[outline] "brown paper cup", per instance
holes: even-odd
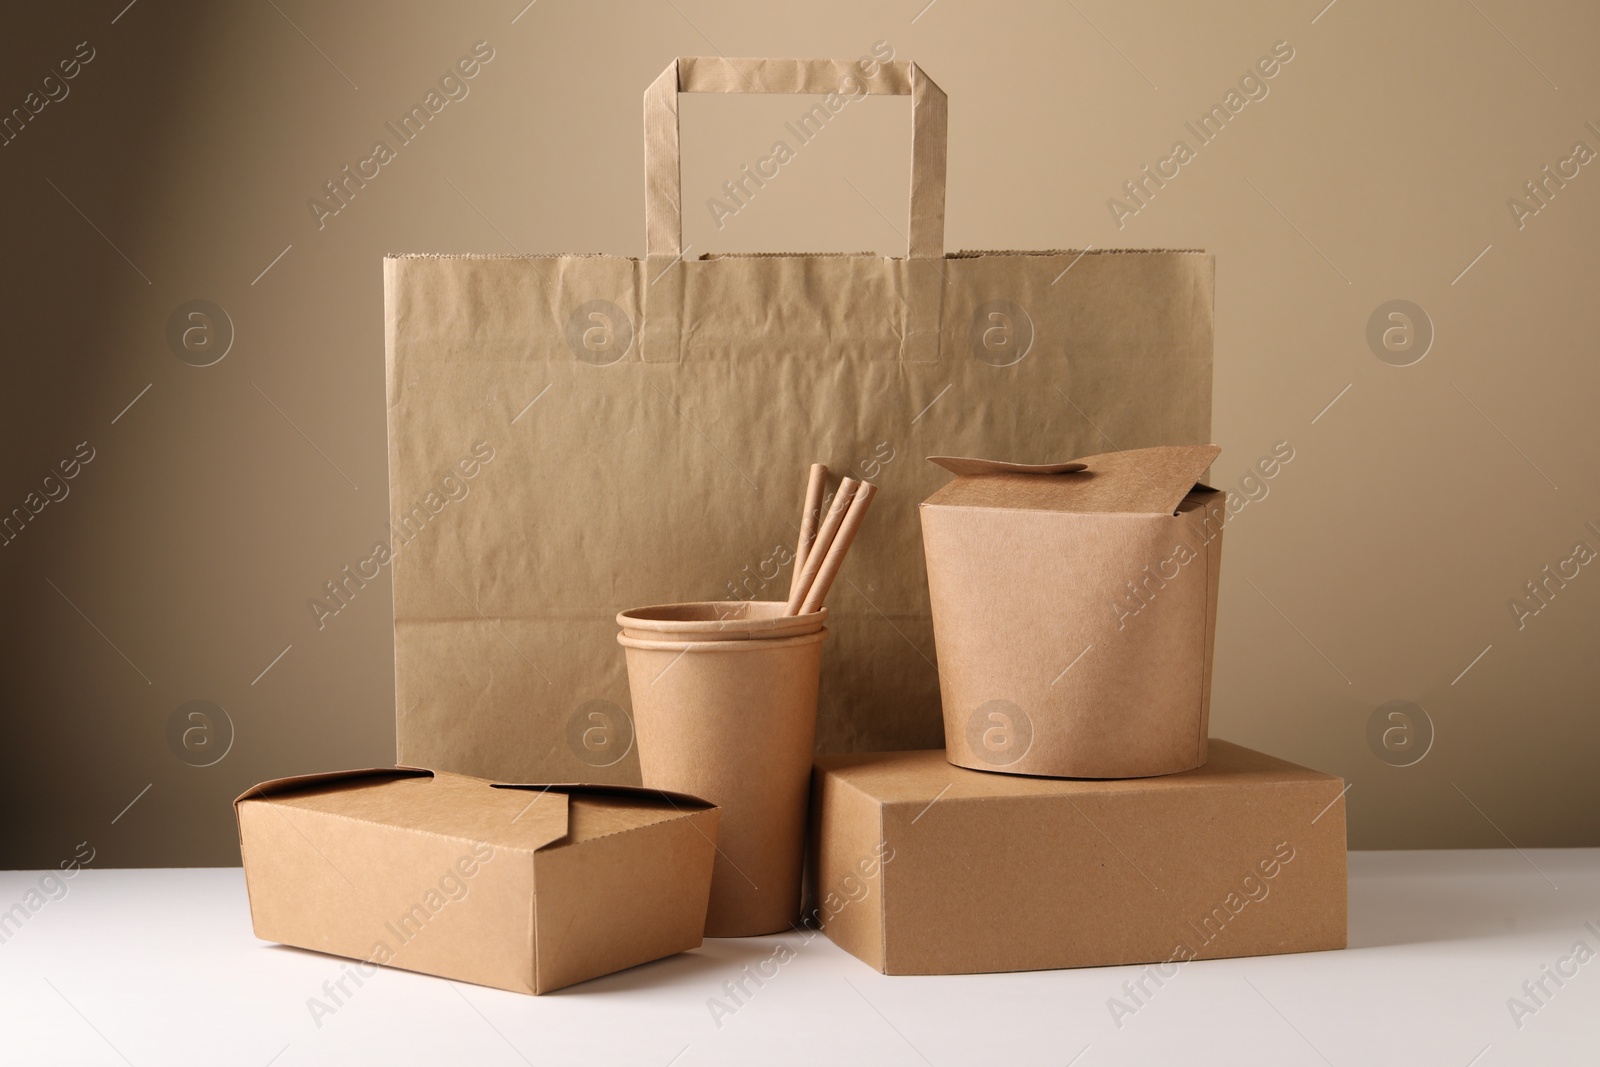
[[[647,786],[691,794],[717,804],[722,812],[705,933],[709,936],[756,936],[790,929],[799,916],[802,866],[822,645],[828,633],[817,618],[811,632],[772,638],[705,640],[703,634],[652,640],[619,633],[618,641],[625,649],[643,783]]]

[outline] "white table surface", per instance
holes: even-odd
[[[1438,1064],[1453,1067],[1600,1062],[1600,958],[1563,966],[1577,971],[1517,1025],[1506,1003],[1584,942],[1599,953],[1600,885],[1600,849],[1354,853],[1350,858],[1350,946],[1346,951],[1189,963],[1119,1027],[1107,1005],[1139,967],[944,977],[884,977],[820,937],[808,942],[799,935],[711,941],[696,951],[536,998],[383,968],[332,1014],[314,1020],[307,1001],[341,973],[340,959],[258,942],[252,934],[241,870],[85,870],[0,945],[0,1064],[223,1064],[253,1067],[346,1063],[419,1064],[627,1063],[658,1067],[719,1063],[1049,1064],[1085,1067],[1111,1063]],[[719,1026],[707,1004],[742,967],[768,958],[782,939],[796,956]],[[0,872],[0,909],[39,885],[40,872]]]

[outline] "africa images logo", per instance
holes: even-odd
[[[367,156],[358,160],[355,165],[345,164],[335,178],[324,183],[324,195],[308,198],[307,206],[319,230],[325,228],[328,219],[342,212],[365,186],[382,174],[382,169],[398,158],[398,151],[416,139],[428,124],[439,116],[450,103],[464,101],[470,93],[469,82],[481,72],[482,67],[495,58],[495,50],[485,41],[479,41],[472,46],[470,55],[462,57],[438,79],[437,88],[430,88],[419,103],[414,103],[398,119],[384,123],[384,130],[393,137],[394,145],[386,137],[375,140]]]

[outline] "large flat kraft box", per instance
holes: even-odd
[[[483,780],[407,767],[340,772],[268,781],[235,801],[254,929],[258,938],[362,960],[348,969],[355,986],[382,964],[524,993],[542,993],[701,945],[719,810],[695,798],[628,787],[502,786]]]
[[[946,751],[949,762],[979,770],[1079,778],[1129,778],[1188,771],[1205,762],[1224,511],[1223,494],[1196,484],[1220,451],[1214,444],[1126,450],[1048,466],[938,457],[932,460],[957,476],[923,503],[920,510],[942,697]]]
[[[950,765],[939,750],[831,756],[818,759],[813,788],[813,913],[832,941],[886,974],[954,974],[1146,963],[1176,966],[1189,960],[1344,948],[1347,930],[1346,838],[1342,780],[1216,739],[1207,766],[1191,772],[1137,780],[1058,780],[975,772]]]

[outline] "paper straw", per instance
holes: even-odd
[[[827,550],[821,566],[805,595],[799,614],[808,614],[819,610],[840,569],[877,490],[876,486],[864,482],[859,484],[851,500],[844,519]]]
[[[826,554],[844,519],[847,510],[857,488],[861,483],[846,476],[841,482],[826,516],[823,520],[810,549],[797,586],[788,599],[785,611],[786,615],[797,615],[809,590],[824,562]]]
[[[799,539],[794,559],[789,595],[791,599],[799,589],[802,570],[816,537],[820,519],[821,504],[828,472],[826,466],[814,463],[810,467],[807,487],[805,493]]]

